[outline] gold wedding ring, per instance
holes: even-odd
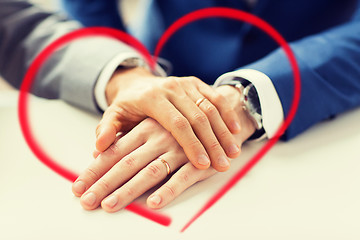
[[[204,97],[199,99],[198,99],[195,104],[199,107],[202,102],[207,98]]]
[[[166,166],[167,174],[168,176],[171,172],[170,165],[164,160],[160,158],[157,159],[161,160],[162,163]]]

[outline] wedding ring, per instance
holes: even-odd
[[[198,99],[195,104],[199,107],[201,103],[205,100],[207,99],[204,97],[199,99]]]
[[[170,165],[164,160],[160,158],[157,159],[161,160],[162,163],[166,166],[167,174],[168,176],[171,172]]]

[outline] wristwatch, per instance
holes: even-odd
[[[127,68],[142,67],[146,65],[143,59],[136,57],[132,57],[130,58],[124,59],[118,66],[118,68]]]
[[[171,71],[172,69],[171,64],[166,61],[167,60],[161,59],[159,58],[157,63],[154,69],[150,69],[150,68],[142,58],[136,57],[131,57],[124,60],[118,65],[117,69],[140,67],[143,67],[147,69],[157,76],[161,76],[164,77],[168,75],[168,71]]]
[[[239,77],[232,77],[228,80],[225,80],[219,84],[222,85],[229,85],[234,87],[241,93],[241,97],[242,107],[252,122],[256,129],[255,133],[248,140],[261,138],[265,135],[265,131],[263,127],[262,120],[261,108],[259,98],[256,89],[253,84],[249,81],[243,78]]]

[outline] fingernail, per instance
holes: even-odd
[[[156,195],[154,195],[150,197],[149,201],[154,205],[159,205],[161,201],[162,200],[160,196]]]
[[[82,202],[89,206],[91,206],[95,204],[96,200],[96,195],[94,193],[90,192],[91,193],[88,193],[82,197]]]
[[[83,183],[85,182],[80,181],[76,181],[73,185],[73,190],[78,194],[83,194],[85,192],[86,188],[85,184]]]
[[[241,129],[241,128],[240,124],[236,121],[235,120],[232,124],[232,127],[234,131],[240,131]]]
[[[208,157],[205,155],[200,155],[198,159],[198,164],[206,166],[207,165],[209,165],[210,161]]]
[[[219,166],[224,168],[229,166],[229,162],[227,158],[225,156],[221,156],[218,160],[218,162]]]
[[[229,147],[228,152],[231,154],[235,154],[239,152],[240,150],[239,146],[235,144],[233,144]]]
[[[115,207],[115,206],[118,202],[118,197],[117,197],[113,195],[105,199],[103,203],[108,207],[111,208]]]

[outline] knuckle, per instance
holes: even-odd
[[[176,129],[180,130],[184,130],[190,127],[189,124],[189,123],[186,118],[185,118],[181,116],[177,116],[173,118],[172,121],[173,127],[174,125]]]
[[[190,179],[189,176],[189,174],[187,173],[183,173],[185,172],[181,173],[178,175],[178,178],[179,182],[184,183],[188,183]]]
[[[118,146],[116,145],[118,144],[113,143],[105,152],[106,155],[108,155],[112,156],[118,154],[120,150]]]
[[[179,83],[180,79],[176,77],[169,77],[168,76],[167,81],[163,82],[163,87],[164,87],[169,90],[173,91],[179,88]]]
[[[194,124],[196,124],[197,123],[202,125],[203,124],[207,123],[208,119],[206,115],[202,112],[199,111],[199,112],[194,113],[193,120],[194,118]]]
[[[115,109],[114,108],[113,115],[113,119],[118,119],[119,117],[122,118],[128,118],[130,115],[128,111],[123,107],[119,107]],[[113,121],[112,123],[115,124],[117,123]]]
[[[187,143],[188,147],[192,149],[193,147],[194,149],[200,147],[201,145],[200,141],[197,139],[193,139],[195,140],[189,141]]]
[[[174,187],[169,185],[165,185],[163,186],[165,191],[172,197],[170,198],[175,198],[176,196],[176,192]]]
[[[187,87],[193,85],[195,85],[196,87],[197,83],[197,82],[199,79],[195,77],[191,76],[187,77],[183,77],[179,78],[178,83],[179,81],[179,84],[186,88]]]
[[[226,129],[222,130],[217,134],[218,139],[223,139],[231,137],[231,133]]]
[[[219,93],[218,92],[214,92],[214,94],[212,98],[212,99],[214,102],[215,103],[222,105],[220,104],[224,103],[225,99],[225,97]]]
[[[148,99],[148,101],[155,101],[157,96],[157,94],[155,94],[156,90],[151,88],[150,90],[150,88],[145,90],[144,89],[143,97],[146,99]],[[138,101],[139,102],[143,100],[139,98]]]
[[[126,111],[123,107],[117,106],[115,106],[111,105],[104,113],[102,118],[100,122],[100,124],[112,124],[115,122],[113,121],[117,119],[120,117],[126,116]]]
[[[85,175],[92,179],[93,181],[97,181],[100,177],[100,176],[96,171],[91,168],[87,168],[85,171]]]
[[[134,197],[136,194],[136,193],[135,189],[131,187],[128,187],[123,190],[125,190],[125,194],[130,197]]]
[[[145,173],[147,176],[152,178],[153,179],[157,179],[161,178],[162,172],[159,166],[155,164],[151,164],[149,165],[144,169]]]
[[[192,84],[192,81],[190,77],[183,77],[179,79],[178,82],[185,87],[189,85],[190,84]]]
[[[225,110],[224,111],[224,115],[229,117],[232,116],[234,116],[232,115],[237,113],[235,113],[235,109],[233,108],[229,108]]]
[[[215,106],[211,104],[207,104],[204,108],[204,112],[207,114],[205,115],[212,116],[216,115],[218,111],[217,110]]]
[[[165,83],[170,82],[174,82],[179,80],[179,77],[173,76],[169,76],[165,79],[167,80],[162,83]]]
[[[185,77],[175,77],[175,81],[179,84],[186,82],[187,82],[187,78]]]
[[[125,166],[126,168],[130,169],[134,169],[136,166],[136,159],[134,157],[130,156],[126,156],[122,161],[122,162]]]
[[[154,132],[158,132],[160,126],[157,122],[157,121],[151,118],[146,118],[146,119],[141,122],[140,122],[139,126],[141,126],[141,132],[140,130],[137,137],[143,141],[146,141]]]
[[[165,130],[161,132],[159,136],[159,144],[161,144],[163,146],[169,146],[173,145],[175,140],[173,136],[172,137],[171,133]]]
[[[202,81],[200,79],[194,76],[190,76],[186,78],[187,80],[193,83],[198,83],[196,82]]]
[[[109,182],[107,180],[101,179],[97,182],[97,183],[99,187],[107,192],[111,190],[111,186]]]
[[[159,86],[151,86],[153,87],[148,87],[142,91],[144,92],[138,96],[137,102],[144,103],[148,103],[154,101],[158,101],[158,100],[161,95],[161,87]]]
[[[210,151],[216,150],[220,148],[221,147],[219,142],[218,141],[214,141],[210,143],[209,146],[208,145]]]

